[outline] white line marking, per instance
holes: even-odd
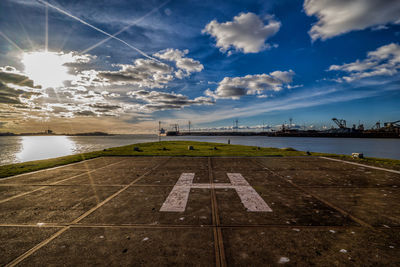
[[[183,212],[184,212],[188,199],[191,187],[192,182],[194,177],[194,173],[182,173],[176,184],[163,204],[160,210],[160,211]]]
[[[241,201],[248,211],[255,212],[272,212],[272,210],[254,189],[254,188],[250,186],[243,176],[239,173],[227,173],[228,176],[231,182],[235,187],[235,189],[241,200]]]
[[[214,184],[204,183],[193,183],[195,173],[182,173],[174,187],[160,209],[163,212],[184,212],[187,204],[191,188],[210,189],[235,189],[245,208],[250,212],[272,212],[272,210],[265,202],[258,193],[254,190],[240,173],[227,173],[231,183],[220,183]]]
[[[398,174],[400,174],[400,171],[399,171],[388,169],[377,167],[366,165],[358,163],[350,162],[342,160],[330,158],[321,156],[320,158],[326,159],[329,160],[341,162],[349,164],[351,164],[364,167],[380,170],[381,170]]]

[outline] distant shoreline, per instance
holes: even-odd
[[[113,136],[116,134],[110,134],[102,132],[89,132],[87,133],[81,133],[69,134],[61,133],[63,134],[58,134],[52,133],[54,134],[44,133],[23,133],[19,134],[11,133],[0,133],[0,137],[3,136]]]

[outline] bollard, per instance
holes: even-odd
[[[352,153],[352,158],[360,158],[360,159],[364,158],[363,153]]]
[[[228,139],[228,144],[230,144],[230,139]]]

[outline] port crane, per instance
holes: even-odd
[[[396,120],[398,121],[389,122],[385,122],[384,125],[384,127],[385,131],[394,132],[398,134],[400,134],[400,120]]]
[[[342,119],[332,118],[333,121],[337,124],[339,128],[343,129],[347,128],[346,125],[346,120]]]
[[[373,127],[371,127],[371,130],[379,130],[381,128],[381,124],[379,120],[378,123],[377,121]]]
[[[395,128],[400,127],[400,120],[392,122],[385,122],[384,125],[385,127],[390,128]]]

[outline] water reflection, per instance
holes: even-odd
[[[21,150],[16,155],[17,160],[20,162],[45,159],[63,156],[73,154],[76,146],[73,140],[66,136],[23,136],[21,142]]]

